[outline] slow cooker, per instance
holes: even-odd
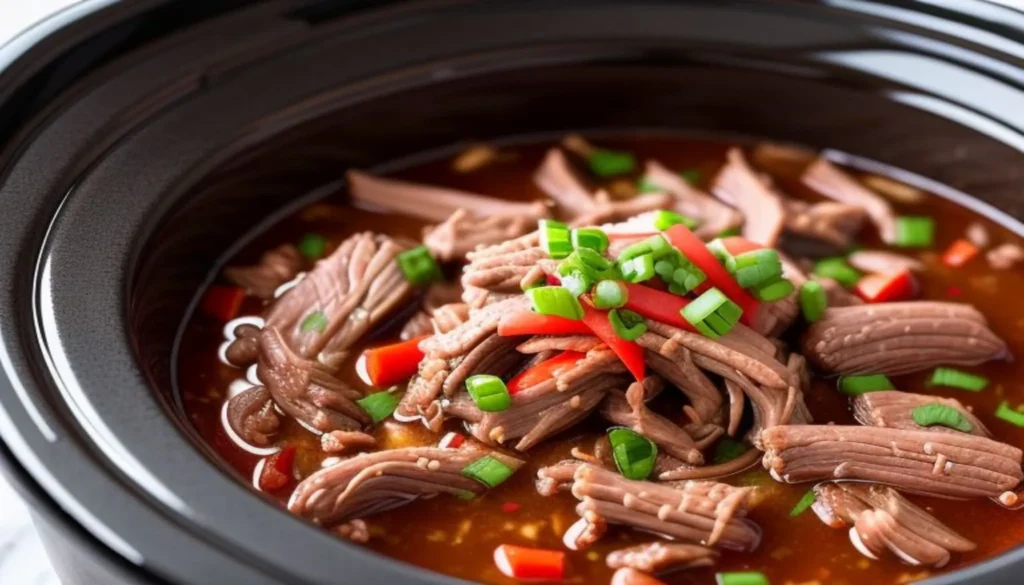
[[[1024,12],[983,0],[930,0],[914,3],[856,0],[797,1],[417,0],[392,2],[348,0],[133,0],[84,0],[28,30],[0,50],[0,276],[0,462],[33,510],[37,526],[64,584],[452,584],[458,581],[395,562],[335,539],[246,489],[198,438],[183,415],[173,376],[179,327],[225,256],[276,218],[335,189],[347,167],[375,168],[459,141],[583,129],[669,129],[773,138],[818,147],[831,147],[913,172],[966,192],[1018,221],[1024,218]],[[932,585],[967,583],[997,585],[1019,582],[1024,548],[927,582]]]

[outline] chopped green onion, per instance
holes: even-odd
[[[715,236],[717,238],[723,238],[742,235],[742,230],[738,227],[733,227],[724,230]]]
[[[862,375],[840,376],[837,383],[838,388],[841,393],[852,396],[878,391],[893,390],[894,386],[887,376],[880,374],[870,374],[866,375]]]
[[[638,283],[651,279],[655,274],[655,262],[653,254],[648,253],[622,262],[621,261],[619,267],[622,275],[625,280],[632,283]]]
[[[747,445],[729,438],[724,438],[717,443],[713,460],[713,464],[720,464],[729,462],[739,457],[748,451]]]
[[[770,585],[768,578],[761,572],[748,571],[746,572],[734,572],[716,573],[716,579],[717,585]]]
[[[300,242],[298,248],[301,254],[309,260],[316,260],[324,256],[326,248],[327,242],[325,238],[318,234],[312,233],[304,235]]]
[[[580,228],[571,231],[571,241],[574,248],[577,249],[584,248],[596,251],[597,253],[602,254],[607,250],[609,243],[608,237],[603,230],[596,228]]]
[[[777,250],[767,248],[744,253],[734,257],[731,271],[740,286],[744,288],[753,288],[776,280],[782,276],[782,265]]]
[[[645,176],[640,178],[637,182],[637,191],[642,194],[659,193],[664,190]]]
[[[653,223],[655,228],[661,231],[666,230],[674,225],[681,224],[690,229],[697,227],[698,222],[692,218],[680,214],[675,212],[664,210],[658,210],[655,214]]]
[[[621,309],[611,309],[608,314],[608,318],[612,326],[614,331],[618,337],[627,341],[634,341],[647,331],[647,325],[643,318],[635,312]]]
[[[540,236],[540,246],[551,258],[558,259],[564,258],[571,254],[573,250],[570,231],[565,224],[554,220],[543,219],[538,222],[538,229]]]
[[[459,500],[468,501],[475,499],[475,495],[472,491],[459,489],[457,490],[455,495]]]
[[[589,276],[581,271],[574,271],[569,274],[561,275],[560,286],[570,291],[576,297],[578,297],[586,292],[591,288],[593,281]]]
[[[712,339],[716,339],[720,336],[728,333],[736,324],[742,314],[742,310],[723,293],[718,288],[711,288],[681,310],[682,316],[703,334]]]
[[[995,414],[996,417],[1019,427],[1024,427],[1024,412],[1021,412],[1010,407],[1007,401],[1000,402],[1000,404]]]
[[[628,479],[637,480],[645,480],[653,470],[658,451],[656,445],[648,438],[630,429],[622,427],[618,427],[608,430],[608,437],[612,447],[614,461],[621,474]]]
[[[441,277],[441,272],[440,268],[428,249],[424,244],[397,254],[397,262],[406,279],[414,286],[421,286],[429,283]]]
[[[957,409],[943,404],[935,403],[918,406],[913,409],[911,414],[913,419],[921,427],[942,426],[963,432],[968,433],[973,429],[973,424]]]
[[[818,282],[810,280],[800,286],[799,298],[801,310],[805,320],[811,323],[818,321],[823,316],[828,304],[827,294],[823,286]]]
[[[755,295],[759,300],[767,302],[774,302],[787,297],[795,290],[793,283],[787,279],[783,278],[777,278],[758,287],[754,291]]]
[[[626,288],[622,283],[612,280],[602,280],[595,286],[592,297],[594,306],[599,309],[613,309],[625,305],[628,299],[628,293]]]
[[[815,491],[811,488],[799,501],[789,513],[790,518],[795,518],[812,506],[816,499]]]
[[[600,149],[595,151],[589,156],[588,165],[591,171],[596,175],[602,177],[609,177],[629,173],[633,171],[636,167],[636,160],[632,153]]]
[[[622,250],[616,259],[620,262],[646,254],[652,254],[656,260],[672,254],[675,250],[667,240],[662,235],[655,235],[638,242],[633,243]]]
[[[508,479],[516,471],[492,455],[487,455],[470,463],[463,468],[461,474],[475,480],[485,485],[490,488],[494,488]]]
[[[554,315],[580,321],[583,317],[583,310],[577,298],[568,290],[560,286],[544,286],[531,289],[525,292],[531,302],[533,310],[538,313],[546,315]]]
[[[670,292],[679,295],[683,295],[688,293],[705,281],[707,277],[705,273],[694,264],[689,261],[680,253],[675,264],[670,277],[663,279],[668,283]]]
[[[701,179],[701,174],[699,170],[693,169],[685,169],[679,173],[689,184],[694,186],[698,185]]]
[[[504,382],[497,376],[486,374],[479,374],[468,377],[465,381],[465,385],[469,394],[480,410],[487,412],[498,412],[506,410],[511,406],[512,401],[511,396]]]
[[[934,219],[924,216],[902,216],[896,218],[896,232],[893,244],[900,247],[929,247],[934,243],[935,223]]]
[[[851,287],[855,286],[862,276],[860,272],[848,264],[845,258],[839,257],[830,257],[818,261],[814,267],[813,272],[816,276],[830,278],[835,280],[845,287]]]
[[[316,311],[309,314],[302,322],[300,326],[300,331],[304,333],[315,332],[322,333],[326,328],[328,324],[328,321],[324,313],[320,311]]]
[[[356,401],[359,406],[371,417],[373,423],[377,423],[389,417],[395,410],[399,402],[399,398],[395,393],[384,391],[370,394]]]
[[[933,373],[927,384],[929,386],[939,386],[956,388],[974,392],[978,392],[986,388],[989,383],[987,378],[951,368],[939,367]]]

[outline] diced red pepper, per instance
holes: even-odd
[[[449,432],[440,440],[438,447],[445,449],[456,449],[462,446],[465,441],[465,436],[456,432]]]
[[[740,236],[731,236],[722,238],[721,242],[724,247],[732,256],[736,256],[742,254],[752,251],[763,249],[764,246]]]
[[[899,272],[891,274],[873,274],[863,277],[856,285],[854,292],[865,301],[871,303],[893,302],[912,299],[918,291],[917,283],[909,269],[905,269]]]
[[[656,290],[644,285],[639,284],[625,283],[628,299],[625,307],[647,318],[682,329],[694,332],[698,331],[681,314],[682,309],[692,301],[686,298],[667,292]]]
[[[200,308],[206,315],[223,322],[230,321],[236,317],[246,296],[245,292],[241,287],[215,284],[209,287],[201,302]]]
[[[959,267],[965,264],[980,252],[979,248],[969,240],[961,238],[952,243],[942,256],[942,262],[946,265],[952,267]]]
[[[499,570],[508,577],[520,580],[563,581],[565,576],[566,553],[559,551],[522,547],[510,545],[501,545],[494,551],[494,561]]]
[[[947,289],[947,293],[949,296],[956,297],[961,296],[962,292],[960,288],[955,286],[951,286]]]
[[[542,383],[575,366],[577,362],[586,357],[584,353],[572,351],[565,351],[553,357],[523,371],[511,379],[506,386],[511,396],[524,389]],[[585,334],[590,334],[592,330],[588,328]]]
[[[645,361],[643,348],[635,342],[622,339],[615,332],[613,327],[608,318],[607,312],[597,309],[591,305],[588,298],[581,302],[584,312],[583,322],[590,328],[594,335],[603,341],[616,354],[626,367],[629,372],[640,382],[645,378]]]
[[[746,325],[751,325],[755,322],[759,306],[758,300],[742,288],[707,248],[705,244],[690,230],[682,224],[676,224],[664,232],[671,244],[682,252],[692,263],[706,273],[708,284],[717,288],[742,309],[743,313],[741,319]]]
[[[502,316],[498,325],[498,335],[503,336],[544,335],[586,335],[590,333],[590,329],[580,321],[569,319],[554,315],[544,315],[530,311],[523,311]]]
[[[522,507],[520,503],[514,502],[505,502],[502,506],[502,511],[505,513],[515,513],[519,511]]]
[[[264,491],[277,491],[289,485],[294,479],[293,470],[296,453],[296,448],[290,445],[265,459],[259,481],[260,488]]]
[[[410,340],[367,350],[361,355],[358,369],[365,372],[371,385],[378,388],[387,387],[407,381],[417,373],[419,364],[425,355],[418,347],[420,342],[430,336],[422,336]]]

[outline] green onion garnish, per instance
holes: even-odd
[[[663,236],[659,235],[655,235],[638,242],[633,243],[622,250],[616,259],[620,262],[646,254],[652,254],[656,260],[671,254],[675,250]]]
[[[655,228],[661,231],[666,230],[674,225],[681,224],[690,229],[697,227],[698,222],[692,218],[680,214],[675,212],[663,210],[659,210],[655,214],[653,223]]]
[[[602,255],[607,250],[609,243],[608,237],[603,230],[596,228],[580,228],[571,231],[571,240],[572,246],[576,249],[584,248],[592,250]]]
[[[621,474],[628,479],[637,480],[645,480],[653,470],[658,451],[656,445],[646,437],[628,428],[618,427],[609,430],[608,435],[612,448],[614,461]]]
[[[328,321],[324,313],[320,311],[316,311],[309,314],[302,322],[300,326],[300,330],[305,333],[314,332],[322,333],[326,328],[328,324]]]
[[[742,310],[717,288],[711,288],[681,310],[681,315],[703,334],[712,339],[716,339],[720,336],[728,333],[736,324],[742,314]]]
[[[577,298],[568,290],[560,286],[543,286],[531,289],[525,292],[531,301],[533,310],[540,314],[558,316],[580,321],[583,317],[583,310]]]
[[[924,216],[902,216],[896,218],[896,231],[894,245],[902,247],[928,247],[932,245],[934,241],[935,225],[934,219]]]
[[[611,309],[608,314],[608,318],[612,326],[614,331],[618,337],[627,341],[634,341],[647,331],[647,326],[642,316],[632,311],[621,309]]]
[[[802,313],[806,321],[813,323],[817,321],[823,316],[828,304],[827,294],[823,286],[818,282],[810,280],[801,285],[799,295],[799,300]]]
[[[588,291],[593,284],[593,280],[586,274],[580,271],[574,271],[565,275],[561,275],[560,286],[570,291],[576,298]]]
[[[927,384],[929,386],[939,386],[955,388],[974,392],[978,392],[986,388],[989,383],[987,378],[951,368],[939,367],[933,373]]]
[[[475,480],[485,485],[490,488],[494,488],[504,482],[514,473],[513,469],[498,459],[491,455],[487,455],[470,463],[463,468],[461,474]]]
[[[914,422],[923,427],[936,426],[942,426],[963,432],[968,433],[974,428],[970,422],[959,410],[943,404],[934,403],[919,406],[913,409],[911,414]]]
[[[642,282],[651,279],[655,274],[655,260],[653,254],[648,253],[620,262],[619,268],[624,279],[629,282],[634,283]]]
[[[421,286],[429,283],[441,277],[441,270],[425,244],[397,254],[397,262],[406,279],[414,286]]]
[[[747,452],[748,448],[745,444],[729,438],[724,438],[717,443],[715,449],[715,453],[713,459],[713,464],[719,464],[726,463],[735,459]]]
[[[693,169],[685,169],[679,173],[689,184],[694,186],[698,185],[701,179],[701,174],[699,170]]]
[[[742,230],[738,227],[732,227],[724,230],[715,236],[717,238],[723,238],[742,235]]]
[[[551,258],[558,259],[567,257],[573,250],[570,231],[564,223],[548,219],[543,219],[538,222],[538,229],[540,236],[540,246]]]
[[[640,178],[637,182],[637,189],[640,194],[659,193],[664,190],[645,176]]]
[[[626,288],[622,283],[612,280],[601,280],[594,288],[592,298],[594,306],[599,309],[613,309],[625,305],[628,299],[628,293]]]
[[[688,260],[680,253],[677,258],[670,277],[664,279],[668,285],[671,293],[679,295],[685,295],[704,282],[707,277],[705,273],[693,263]]]
[[[864,375],[840,376],[837,383],[838,388],[841,393],[852,396],[878,391],[893,390],[894,386],[887,376],[880,374],[869,374]]]
[[[767,302],[774,302],[787,297],[795,290],[793,283],[787,279],[783,278],[778,278],[762,285],[754,289],[754,294],[759,300]]]
[[[632,153],[600,149],[595,151],[589,156],[588,165],[591,171],[596,175],[602,177],[609,177],[629,173],[633,171],[636,167],[636,160]]]
[[[818,261],[814,266],[813,273],[818,276],[834,279],[845,287],[851,287],[855,286],[862,276],[860,272],[848,264],[844,258],[840,257],[830,257]]]
[[[731,271],[740,286],[744,288],[753,288],[774,281],[782,276],[782,265],[777,251],[773,249],[761,249],[744,253],[733,257]]]
[[[746,572],[736,572],[716,573],[716,579],[717,585],[770,585],[768,578],[761,572],[748,571]]]
[[[711,254],[724,266],[728,269],[735,264],[732,254],[727,250],[721,237],[719,237],[707,243],[706,247]]]
[[[480,410],[487,412],[498,412],[506,410],[511,406],[512,401],[511,396],[504,382],[497,376],[486,374],[479,374],[468,377],[465,381],[465,385],[469,394]]]
[[[816,496],[813,489],[807,492],[792,509],[789,515],[791,518],[795,518],[812,506],[816,498]]]
[[[316,260],[324,256],[327,243],[325,238],[318,234],[313,233],[304,235],[300,242],[298,248],[301,254],[309,260]]]
[[[1021,412],[1010,407],[1007,401],[1000,402],[1000,404],[995,414],[996,417],[1019,427],[1024,427],[1024,412]]]
[[[395,393],[384,391],[370,394],[356,401],[359,406],[371,417],[373,423],[377,423],[389,417],[395,410],[399,402],[399,398]]]

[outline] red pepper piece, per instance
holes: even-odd
[[[494,553],[494,561],[500,571],[508,577],[520,580],[559,581],[564,580],[566,554],[561,551],[539,549],[507,545],[498,546]]]
[[[215,284],[210,286],[203,298],[200,307],[203,313],[222,322],[230,321],[236,317],[246,296],[245,292],[241,287]]]
[[[280,451],[266,458],[263,467],[259,480],[259,487],[265,491],[277,491],[287,486],[294,480],[293,469],[296,453],[296,447],[289,445]]]
[[[502,511],[505,513],[515,513],[519,511],[522,507],[520,503],[514,502],[505,502],[502,506]]]
[[[942,262],[946,265],[952,267],[961,267],[979,253],[979,248],[971,242],[965,239],[961,238],[952,243],[942,256]]]
[[[465,436],[456,432],[449,432],[443,437],[439,443],[439,448],[450,449],[456,449],[463,445],[465,441]]]
[[[865,301],[871,303],[892,302],[912,299],[916,294],[918,289],[916,281],[908,268],[899,272],[885,275],[881,274],[873,274],[863,277],[856,285],[854,292]]]
[[[694,332],[698,331],[681,314],[682,309],[692,302],[688,299],[674,294],[653,289],[644,285],[625,283],[628,299],[625,307],[647,318],[679,328]]]
[[[583,320],[595,335],[605,343],[619,358],[639,382],[645,378],[645,368],[644,349],[635,342],[624,340],[618,336],[608,318],[606,311],[598,310],[590,304],[590,299],[584,299],[581,303],[584,310]]]
[[[743,313],[741,319],[746,325],[751,325],[755,322],[759,306],[759,302],[738,284],[719,261],[713,256],[704,243],[690,230],[683,225],[677,224],[664,231],[671,244],[682,252],[692,263],[706,273],[708,283],[722,291],[725,295],[742,309]]]
[[[388,387],[407,381],[417,373],[419,364],[425,355],[418,347],[420,342],[430,336],[422,336],[410,340],[367,350],[360,356],[360,363],[357,367],[360,371],[364,371],[371,385],[378,388]]]
[[[505,315],[500,320],[498,326],[498,335],[503,336],[544,335],[585,335],[590,333],[590,329],[582,322],[554,315],[542,315],[529,310]]]
[[[578,361],[584,358],[585,354],[573,351],[565,351],[534,366],[523,371],[511,379],[506,386],[510,394],[514,395],[521,390],[543,382],[552,378],[564,371],[573,368]],[[586,333],[591,333],[589,328]]]

